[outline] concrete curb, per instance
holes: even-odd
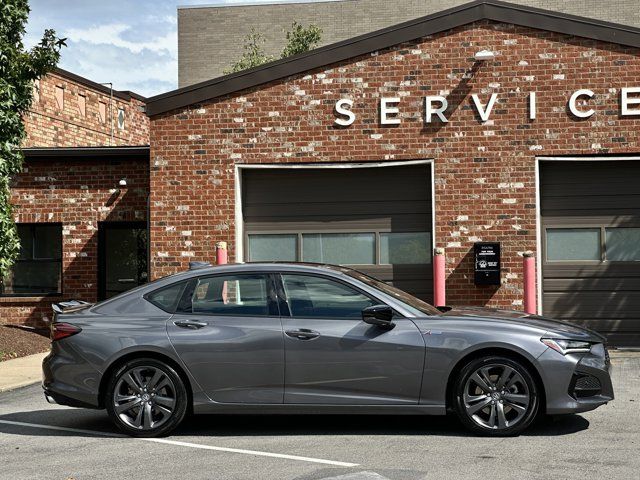
[[[19,358],[0,362],[0,392],[4,392],[40,382],[42,378],[42,360],[50,352],[46,352]]]

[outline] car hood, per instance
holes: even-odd
[[[529,325],[546,331],[546,334],[572,338],[603,342],[605,341],[605,337],[592,330],[570,323],[557,320],[537,315],[528,314],[520,311],[510,310],[505,310],[483,307],[452,307],[452,309],[442,314],[445,317],[459,317],[468,318],[489,319],[514,324]]]

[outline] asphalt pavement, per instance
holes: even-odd
[[[0,479],[22,480],[53,479],[65,480],[106,479],[272,479],[408,480],[421,479],[579,479],[584,477],[628,480],[637,477],[640,470],[640,354],[618,354],[613,358],[616,401],[593,412],[543,420],[521,437],[495,439],[475,437],[467,433],[455,419],[442,417],[342,416],[194,416],[168,438],[156,440],[143,440],[121,436],[111,424],[105,412],[70,408],[46,404],[39,384],[0,394]]]

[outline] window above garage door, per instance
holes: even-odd
[[[562,228],[545,228],[546,262],[569,262],[573,263],[588,262],[640,262],[640,227],[601,226],[593,226]]]
[[[425,264],[431,262],[431,236],[429,232],[329,232],[307,233],[248,234],[248,261],[296,261],[337,264],[359,266],[357,265]]]

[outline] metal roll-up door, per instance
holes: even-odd
[[[598,159],[583,161],[541,161],[540,180],[543,256],[543,311],[545,315],[581,324],[605,334],[611,344],[619,346],[640,346],[640,161],[632,160],[608,161]]]
[[[304,261],[348,265],[379,278],[426,300],[432,299],[432,272],[431,261],[432,239],[431,172],[428,164],[402,166],[374,167],[242,169],[242,208],[244,224],[244,261]]]

